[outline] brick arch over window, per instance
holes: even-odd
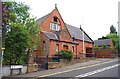
[[[61,25],[60,19],[56,16],[54,16],[51,18],[51,22],[53,22]],[[57,20],[57,21],[56,22],[56,20]]]

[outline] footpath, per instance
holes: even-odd
[[[113,61],[117,59],[117,58],[110,59],[108,58],[103,58],[105,59],[101,58],[97,58],[96,60],[92,60],[87,62],[74,64],[74,65],[67,66],[60,68],[54,69],[44,70],[36,72],[28,73],[19,75],[11,76],[14,77],[45,77],[51,75],[58,74],[62,73],[69,72],[76,69],[76,68],[80,68],[89,67],[89,66],[103,63]]]

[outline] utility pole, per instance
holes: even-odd
[[[82,29],[82,33],[83,41],[83,53],[85,53],[84,42],[84,31]]]
[[[118,3],[118,34],[119,44],[118,47],[119,45],[118,53],[118,57],[120,57],[120,0]],[[118,68],[118,73],[120,71]],[[120,75],[119,78],[120,79]]]
[[[84,32],[82,28],[81,27],[81,26],[83,26],[83,15],[82,18],[82,25],[81,25],[80,26],[82,33],[82,37],[83,43],[82,42],[83,46],[82,45],[83,48],[83,53],[85,53],[85,49],[84,42]]]
[[[82,53],[84,57],[85,55],[85,51],[84,40],[84,32],[82,28],[81,29],[81,25],[80,24],[80,29],[82,32],[82,51],[83,49]]]
[[[82,51],[84,58],[85,56],[85,51],[84,38],[84,32],[82,28],[81,29],[81,25],[80,24],[80,28],[82,32],[82,46],[83,50],[82,48],[83,51]],[[82,27],[83,25],[83,15],[82,17]]]
[[[81,25],[80,24],[80,28],[82,32],[82,38],[83,42],[82,45],[83,49],[83,53],[85,53],[84,42],[84,32],[82,28],[81,29]]]
[[[0,78],[2,78],[2,49],[1,51],[2,45],[2,1],[0,0],[0,70],[1,70],[0,74]]]
[[[119,44],[119,48],[118,52],[120,52],[120,0],[118,3],[118,32]],[[120,55],[119,54],[119,56],[120,56]]]
[[[82,37],[83,41],[83,53],[85,53],[85,49],[84,42],[84,32],[82,28],[81,27],[82,31],[82,35],[83,39]],[[83,25],[83,15],[82,17],[82,27]]]
[[[6,4],[7,3],[2,1],[4,0],[0,0],[0,69],[1,71],[0,76],[1,79],[2,75],[2,68],[3,56],[5,48],[5,39],[7,28],[6,30],[6,25],[9,25],[9,6]]]

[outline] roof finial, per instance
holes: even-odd
[[[80,24],[80,28],[81,30],[81,26]]]
[[[83,32],[83,30],[81,26],[80,24],[80,28]]]
[[[57,9],[57,4],[55,4],[55,9]]]

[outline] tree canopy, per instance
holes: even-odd
[[[6,33],[5,43],[5,47],[6,49],[4,55],[4,63],[7,64],[25,64],[26,62],[27,49],[31,48],[35,48],[33,47],[37,45],[35,44],[39,44],[39,38],[40,28],[34,25],[35,21],[35,18],[33,17],[31,18],[29,13],[29,9],[31,9],[26,5],[20,2],[6,2],[6,5],[8,5],[10,10],[9,11],[9,26],[11,29],[11,31]],[[33,37],[37,38],[33,40]]]
[[[102,38],[98,38],[98,40],[104,39],[108,39],[108,37],[102,36]]]
[[[29,36],[30,38],[30,36],[28,31],[26,27],[23,27],[23,24],[19,23],[15,23],[17,24],[12,24],[11,28],[12,28],[11,32],[10,32],[7,34],[5,43],[7,44],[6,47],[5,54],[4,55],[6,62],[4,63],[15,64],[20,64],[25,63],[25,57],[26,53],[25,55],[26,52],[25,51],[28,46],[29,48],[30,40]]]
[[[116,33],[117,34],[116,28],[112,25],[110,27],[110,33]]]
[[[118,51],[119,47],[119,39],[117,34],[115,33],[111,33],[106,35],[107,38],[111,38],[113,42],[115,49],[117,49]]]
[[[98,40],[103,39],[107,39],[111,38],[113,42],[114,46],[115,49],[119,50],[119,40],[116,29],[115,28],[112,24],[110,27],[110,33],[105,36],[101,37],[103,38],[98,38]]]

